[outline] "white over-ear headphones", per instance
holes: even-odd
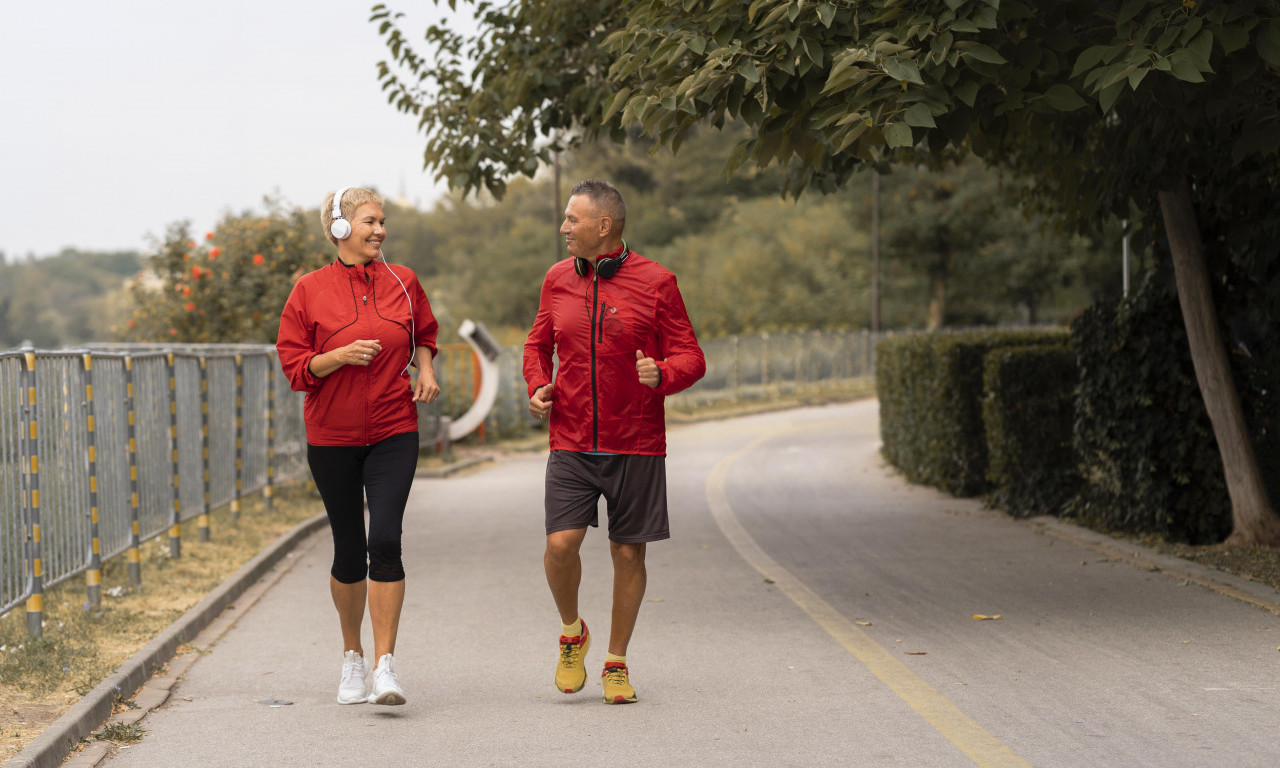
[[[352,187],[342,187],[334,195],[332,209],[332,221],[330,227],[330,232],[337,240],[346,240],[352,233],[352,229],[350,223],[343,218],[340,205],[343,194]]]

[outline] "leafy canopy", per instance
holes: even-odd
[[[431,60],[414,51],[388,7],[376,5],[373,14],[393,54],[379,72],[396,108],[418,115],[427,138],[426,165],[457,189],[501,192],[505,177],[536,172],[539,163],[576,140],[637,125],[664,145],[677,148],[693,124],[743,119],[754,131],[729,162],[788,165],[790,190],[839,188],[860,164],[886,162],[918,145],[935,157],[967,152],[1035,174],[1070,213],[1090,218],[1102,210],[1128,215],[1127,203],[1206,167],[1223,168],[1275,154],[1280,142],[1277,67],[1280,63],[1280,23],[1275,2],[1167,0],[862,0],[657,0],[613,2],[526,1],[474,4],[480,32],[469,38],[436,25],[425,37],[436,50]]]

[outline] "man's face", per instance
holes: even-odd
[[[600,254],[603,241],[601,234],[601,217],[587,196],[575,195],[570,197],[565,212],[565,219],[559,231],[565,236],[566,248],[571,256],[590,259]]]

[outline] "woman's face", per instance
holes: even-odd
[[[338,241],[339,256],[346,264],[366,264],[378,258],[381,246],[386,234],[385,225],[385,217],[381,206],[371,201],[358,206],[349,221],[353,232],[347,239]]]

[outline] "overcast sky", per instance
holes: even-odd
[[[326,192],[345,185],[375,185],[383,194],[428,207],[442,192],[421,169],[424,141],[414,119],[387,105],[376,78],[376,63],[388,55],[368,15],[374,0],[229,0],[191,3],[168,0],[59,0],[6,3],[0,30],[0,250],[9,256],[50,255],[68,246],[89,250],[145,249],[175,221],[190,219],[197,232],[208,231],[224,213],[261,209],[263,195],[278,195],[294,205],[318,206]],[[427,0],[400,0],[413,39],[418,39],[429,18],[442,14]]]

